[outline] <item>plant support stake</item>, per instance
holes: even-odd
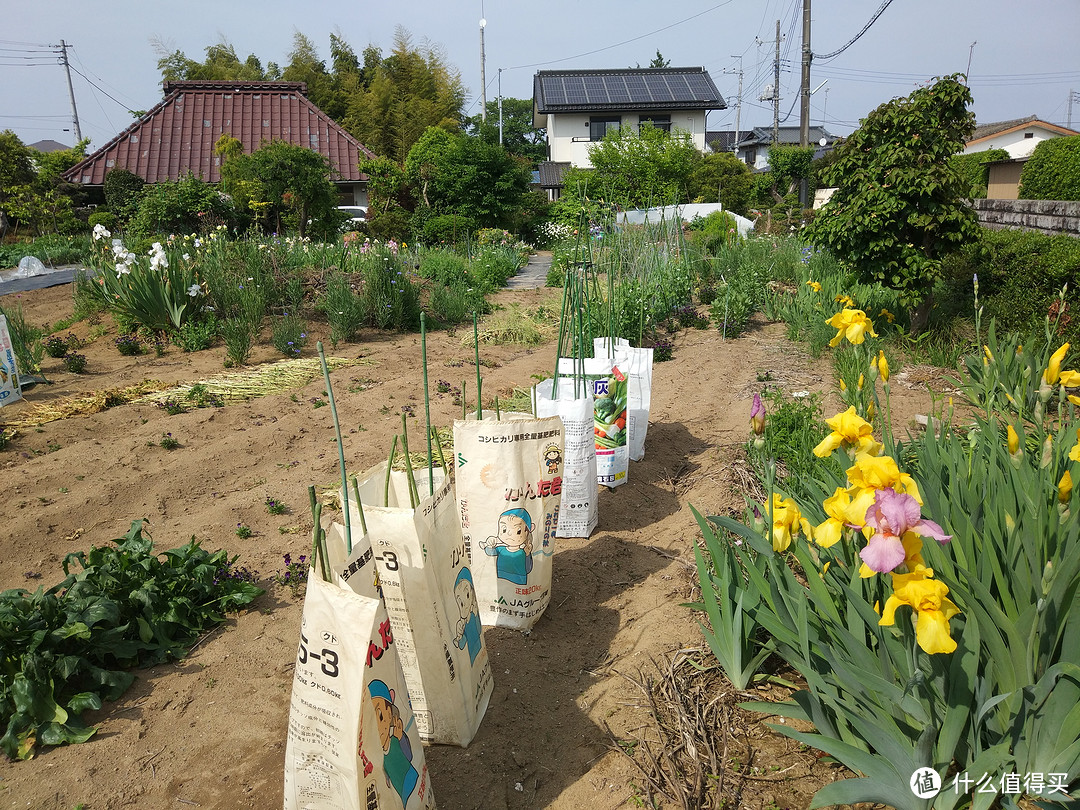
[[[432,445],[431,436],[431,425],[429,391],[427,358],[426,353],[426,315],[422,310],[420,314],[421,332],[421,341],[425,414],[427,441],[427,460],[429,484],[429,496],[434,494]]]
[[[337,443],[341,481],[342,501],[343,507],[347,555],[352,553],[352,543],[347,479],[341,431],[334,396],[323,346],[322,341],[317,341],[317,349],[326,387]]]

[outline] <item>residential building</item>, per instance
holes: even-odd
[[[707,71],[701,67],[538,71],[534,78],[534,126],[547,128],[548,166],[540,165],[540,181],[551,199],[557,199],[565,169],[571,167],[591,168],[590,149],[609,131],[623,127],[638,127],[647,122],[657,128],[686,132],[701,152],[706,148],[705,117],[708,110],[725,109],[726,105]]]
[[[768,150],[773,142],[773,127],[756,127],[742,135],[736,146],[736,155],[754,170],[761,171],[768,169]],[[815,148],[815,159],[832,148],[839,138],[828,132],[822,126],[810,126],[809,131],[809,144]],[[781,145],[799,145],[801,138],[800,126],[780,126],[777,131],[777,143]]]
[[[988,162],[987,199],[1017,199],[1023,167],[1039,143],[1047,139],[1080,134],[1076,131],[1040,120],[1036,115],[1023,118],[978,125],[965,146],[963,154],[977,153],[994,149],[1003,149],[1009,154],[1009,158]]]
[[[91,188],[100,188],[109,169],[122,167],[151,183],[177,180],[189,173],[208,183],[220,182],[221,156],[214,154],[214,146],[224,133],[240,140],[246,155],[258,149],[263,142],[280,141],[310,148],[328,160],[341,205],[368,205],[366,177],[358,169],[360,157],[371,159],[375,155],[306,98],[306,85],[301,82],[165,81],[163,100],[105,145],[63,174],[65,179]]]

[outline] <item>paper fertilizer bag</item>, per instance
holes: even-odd
[[[537,415],[541,417],[558,416],[562,421],[564,432],[562,491],[556,537],[561,538],[588,538],[598,522],[598,504],[596,450],[594,439],[593,399],[590,386],[582,380],[575,386],[573,379],[565,378],[560,380],[556,392],[554,379],[545,380],[535,387]],[[548,450],[551,459],[556,460],[555,451]]]
[[[645,456],[645,444],[651,404],[651,390],[653,366],[653,348],[633,348],[626,339],[594,338],[594,356],[614,363],[627,376],[628,442],[629,460],[639,461]]]
[[[378,591],[372,547],[361,539],[353,548],[348,581],[335,574],[335,582],[324,581],[316,569],[309,571],[291,696],[285,761],[284,810],[362,810],[435,808],[435,803],[424,753],[412,711],[389,617]],[[344,549],[343,527],[333,524],[327,534],[327,544]]]
[[[550,602],[554,545],[559,518],[562,486],[563,427],[559,417],[508,421],[456,420],[454,426],[457,499],[462,530],[468,551],[482,624],[526,631],[537,622]]]
[[[561,358],[557,364],[561,380],[585,379],[591,388],[594,402],[594,438],[597,468],[597,483],[612,488],[626,482],[629,463],[629,441],[627,401],[628,395],[627,377],[613,359],[587,358],[580,360]]]
[[[384,599],[389,614],[420,737],[427,742],[465,746],[471,742],[486,711],[493,688],[493,680],[464,541],[452,481],[438,468],[429,479],[427,468],[414,474],[415,492],[420,498],[417,507],[412,508],[407,473],[392,471],[388,479],[386,461],[365,473],[358,487]],[[353,528],[362,525],[355,497],[350,497],[350,521]]]
[[[22,398],[14,352],[5,316],[0,315],[0,407],[17,401]]]

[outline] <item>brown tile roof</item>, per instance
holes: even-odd
[[[993,136],[1006,133],[1020,129],[1024,129],[1027,125],[1032,124],[1049,131],[1056,132],[1061,135],[1073,135],[1077,133],[1073,130],[1041,120],[1035,114],[1022,118],[977,125],[971,137],[967,142],[969,145]]]
[[[210,183],[220,181],[220,158],[213,153],[214,144],[224,132],[242,141],[245,154],[255,151],[263,141],[279,140],[314,149],[327,158],[339,175],[332,178],[337,182],[354,182],[365,179],[357,167],[361,155],[371,159],[375,155],[307,99],[304,82],[229,82],[175,81],[164,83],[165,98],[141,118],[87,158],[63,174],[66,180],[91,185],[103,185],[105,174],[114,167],[123,167],[150,182],[175,181],[189,172]]]

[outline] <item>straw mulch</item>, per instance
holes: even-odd
[[[95,414],[116,406],[138,401],[148,395],[169,388],[168,384],[154,380],[146,380],[135,385],[117,389],[108,389],[75,396],[64,397],[50,402],[40,403],[25,411],[17,413],[13,418],[4,421],[4,427],[31,427],[74,416],[82,416]]]

